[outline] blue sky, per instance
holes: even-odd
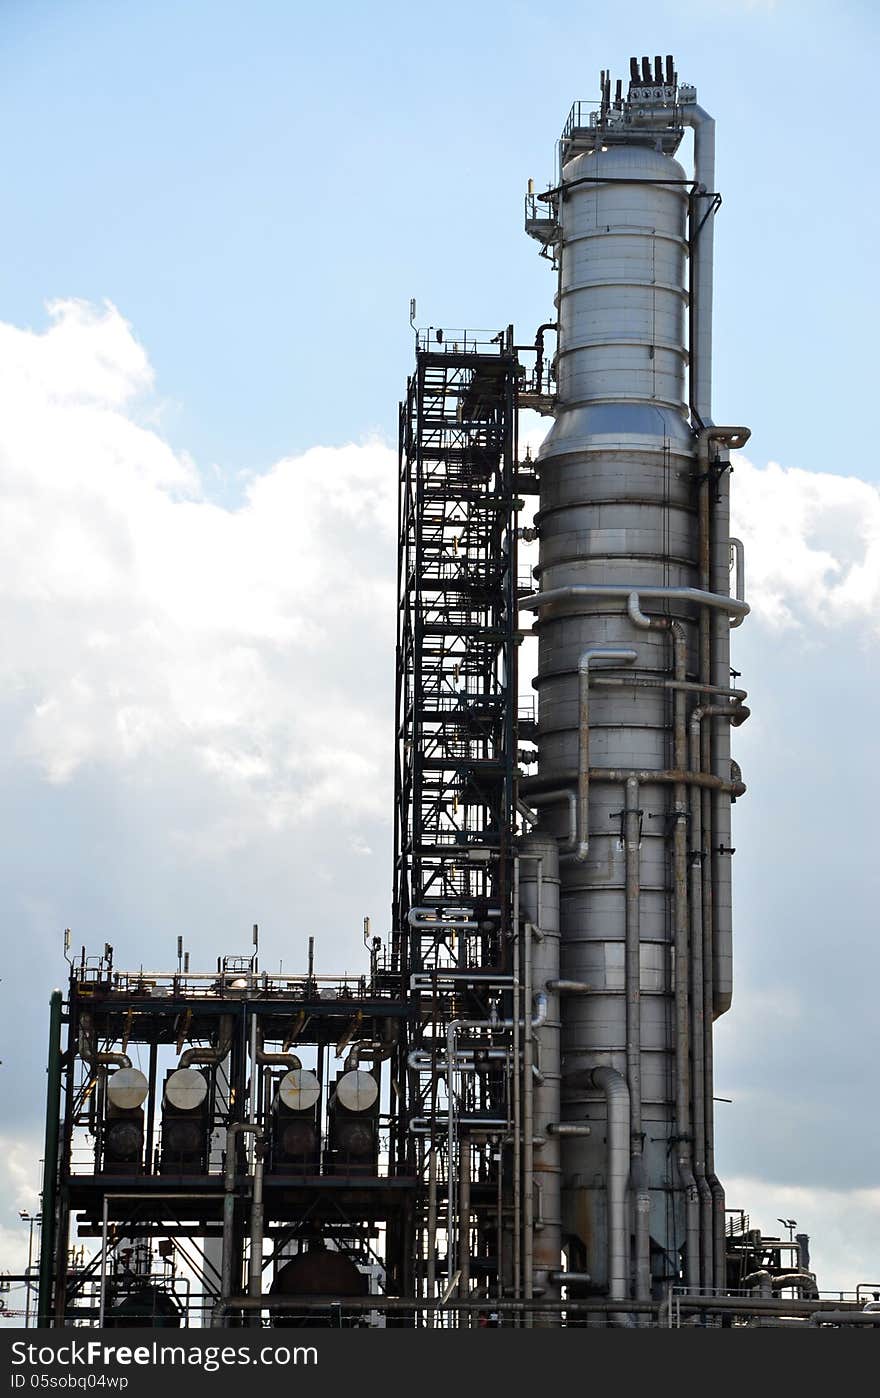
[[[62,928],[94,948],[112,940],[119,965],[171,961],[181,931],[196,960],[246,949],[251,922],[261,922],[266,964],[302,964],[311,932],[328,971],[360,971],[361,916],[383,932],[390,898],[396,406],[411,364],[410,296],[425,323],[516,328],[528,340],[552,308],[552,276],[521,228],[525,181],[552,179],[555,141],[573,99],[594,96],[601,66],[625,76],[630,53],[671,52],[718,122],[718,184],[725,200],[716,227],[715,417],[754,431],[732,481],[754,615],[735,637],[753,717],[735,738],[749,792],[735,813],[736,996],[718,1039],[719,1159],[730,1197],[766,1228],[797,1213],[827,1285],[852,1285],[880,1267],[877,1119],[863,1109],[875,1094],[878,872],[873,844],[880,549],[880,468],[863,420],[871,412],[877,307],[874,77],[880,26],[871,5],[709,0],[563,12],[534,4],[448,3],[440,13],[381,0],[373,5],[80,0],[0,0],[0,98],[4,199],[0,249],[0,875],[9,948],[3,984],[0,1267],[21,1261],[17,1208],[35,1208],[47,994],[59,977]]]
[[[266,466],[286,451],[356,439],[371,428],[394,433],[395,405],[408,355],[407,303],[414,294],[426,321],[493,326],[512,321],[525,332],[547,317],[551,287],[520,229],[525,180],[550,181],[555,141],[573,98],[594,96],[600,66],[623,72],[630,52],[674,51],[681,76],[696,81],[718,120],[718,169],[725,205],[718,224],[716,397],[719,421],[748,419],[763,454],[822,470],[846,460],[877,472],[861,434],[859,405],[871,399],[877,293],[872,261],[879,227],[873,171],[875,9],[870,4],[699,0],[608,7],[448,1],[441,10],[397,3],[310,5],[290,0],[259,0],[247,6],[225,0],[5,0],[0,10],[0,95],[7,215],[0,230],[0,305],[15,324],[41,325],[46,297],[110,298],[150,348],[168,436],[220,471],[216,486],[233,492],[238,471]]]

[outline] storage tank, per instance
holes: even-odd
[[[320,1153],[319,1105],[321,1092],[319,1080],[313,1072],[301,1068],[289,1070],[280,1080],[271,1104],[269,1169],[278,1173],[313,1171],[318,1168]]]
[[[379,1084],[371,1073],[358,1069],[344,1071],[338,1078],[329,1103],[329,1138],[331,1167],[335,1173],[374,1173],[377,1167],[378,1140]]]
[[[714,1172],[712,1145],[712,1019],[730,1003],[730,798],[744,788],[732,782],[728,729],[747,714],[730,682],[729,629],[748,609],[729,594],[728,448],[745,442],[747,430],[712,427],[709,400],[711,361],[711,223],[715,205],[711,119],[696,106],[694,89],[679,87],[668,59],[666,73],[639,76],[615,103],[605,76],[598,112],[577,103],[563,135],[561,181],[527,219],[527,230],[553,250],[558,269],[555,421],[540,450],[536,593],[525,601],[538,636],[538,774],[522,783],[560,843],[561,980],[562,1118],[591,1128],[561,1140],[563,1237],[569,1269],[591,1278],[589,1289],[615,1297],[661,1295],[669,1281],[724,1286],[724,1194]],[[698,133],[693,175],[673,157],[687,125]]]
[[[144,1074],[132,1067],[123,1067],[108,1075],[106,1092],[107,1102],[103,1136],[103,1168],[106,1173],[127,1174],[140,1174],[143,1169],[144,1128],[144,1113],[143,1106],[149,1091],[148,1081]]]
[[[321,1241],[316,1241],[305,1251],[301,1252],[280,1268],[270,1289],[271,1296],[300,1297],[313,1301],[326,1299],[328,1309],[274,1312],[271,1325],[280,1328],[346,1326],[359,1325],[360,1316],[344,1315],[329,1309],[333,1301],[366,1295],[368,1291],[368,1279],[348,1256],[340,1251],[326,1248]]]
[[[165,1080],[162,1109],[162,1130],[160,1164],[160,1173],[201,1174],[207,1171],[210,1132],[209,1111],[209,1083],[205,1073],[197,1069],[185,1067],[170,1071]]]

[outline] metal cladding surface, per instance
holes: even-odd
[[[170,1104],[179,1110],[193,1111],[199,1108],[207,1097],[208,1085],[203,1074],[197,1070],[184,1068],[175,1071],[169,1075],[165,1085],[165,1097]]]
[[[688,323],[693,321],[693,206],[690,177],[674,158],[669,115],[662,143],[639,131],[635,107],[606,145],[581,133],[581,151],[564,162],[550,232],[532,233],[554,249],[559,268],[555,422],[539,452],[537,595],[528,600],[538,638],[538,775],[523,780],[523,791],[536,795],[542,829],[561,840],[560,977],[584,989],[561,997],[562,1116],[589,1124],[591,1133],[561,1139],[563,1232],[571,1245],[568,1266],[586,1267],[595,1289],[614,1294],[610,1179],[610,1097],[592,1074],[614,1068],[629,1096],[627,1231],[633,1251],[632,1295],[645,1297],[673,1278],[711,1287],[722,1272],[723,1192],[712,1171],[711,1021],[729,1005],[729,723],[746,716],[730,699],[726,453],[714,449],[711,425],[690,413],[695,367],[688,368]],[[573,847],[567,796],[577,788],[580,825]],[[730,430],[718,429],[720,442],[733,442]]]
[[[132,1110],[141,1106],[146,1099],[149,1091],[148,1079],[142,1072],[133,1068],[122,1068],[109,1076],[107,1087],[108,1097],[113,1106],[121,1110]]]
[[[320,1096],[320,1085],[314,1073],[303,1069],[295,1069],[285,1073],[278,1086],[278,1096],[282,1104],[292,1111],[309,1111],[317,1102]]]

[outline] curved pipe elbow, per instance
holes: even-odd
[[[90,1069],[111,1066],[129,1069],[132,1065],[130,1057],[125,1052],[107,1051],[98,1051],[97,1046],[97,1035],[90,1015],[83,1014],[81,1017],[78,1048],[80,1056]]]
[[[660,619],[654,621],[641,610],[639,592],[633,591],[627,597],[627,612],[630,619],[635,625],[643,629],[649,629],[658,623]]]
[[[548,1015],[548,996],[545,992],[540,992],[534,996],[534,1002],[535,1012],[531,1021],[531,1026],[533,1029],[542,1027],[546,1023]]]
[[[225,1015],[221,1017],[217,1045],[213,1048],[190,1048],[182,1053],[179,1060],[178,1068],[187,1068],[195,1064],[206,1066],[218,1065],[225,1059],[230,1050],[233,1033],[233,1021],[231,1016]]]

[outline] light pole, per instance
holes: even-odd
[[[26,1304],[25,1327],[30,1327],[31,1276],[33,1255],[33,1233],[35,1224],[40,1224],[42,1220],[42,1212],[32,1215],[25,1210],[20,1209],[19,1213],[21,1220],[29,1224],[29,1236],[28,1259],[26,1275]]]

